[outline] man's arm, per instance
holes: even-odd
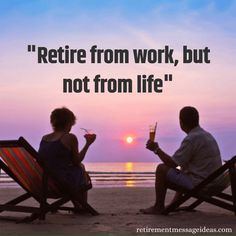
[[[153,152],[159,156],[159,157],[163,162],[165,164],[170,167],[175,168],[177,167],[177,164],[173,161],[171,157],[160,148],[159,147]]]
[[[152,151],[159,156],[159,157],[163,162],[163,163],[172,168],[176,168],[177,166],[177,165],[168,154],[163,151],[159,146],[157,142],[153,142],[149,140],[146,145],[146,148]]]

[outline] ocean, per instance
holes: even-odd
[[[151,163],[129,162],[122,162],[120,163],[84,163],[85,166],[92,180],[93,185],[95,188],[110,187],[153,187],[155,180],[155,170],[158,163]],[[18,184],[11,179],[1,170],[0,179],[0,188],[17,188]]]

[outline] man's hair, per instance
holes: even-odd
[[[189,106],[185,106],[187,107],[183,107],[180,111],[180,119],[184,125],[191,129],[199,125],[199,114],[196,108]]]
[[[76,117],[75,117],[74,113],[67,108],[65,107],[61,107],[63,108],[57,108],[51,112],[50,119],[51,124],[53,128],[53,130],[60,130],[64,129],[67,125],[74,125],[76,121]]]

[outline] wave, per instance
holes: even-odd
[[[95,187],[125,187],[123,186],[130,187],[141,186],[143,187],[153,185],[153,184],[155,180],[155,176],[154,172],[103,172],[105,171],[101,172],[90,171],[89,174]],[[4,173],[0,173],[0,187],[15,187],[18,185],[13,180]]]

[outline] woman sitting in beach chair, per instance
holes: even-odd
[[[60,184],[61,189],[72,197],[73,201],[72,201],[75,206],[75,211],[80,211],[81,208],[79,202],[87,202],[87,191],[92,187],[90,178],[86,171],[82,162],[84,159],[87,151],[90,146],[96,139],[96,134],[85,134],[86,144],[80,152],[78,146],[78,142],[77,138],[74,134],[70,133],[72,126],[75,124],[76,118],[72,111],[64,107],[62,108],[58,108],[52,111],[50,118],[51,124],[54,132],[43,136],[40,145],[39,152],[39,156],[40,160],[51,176],[57,180]]]

